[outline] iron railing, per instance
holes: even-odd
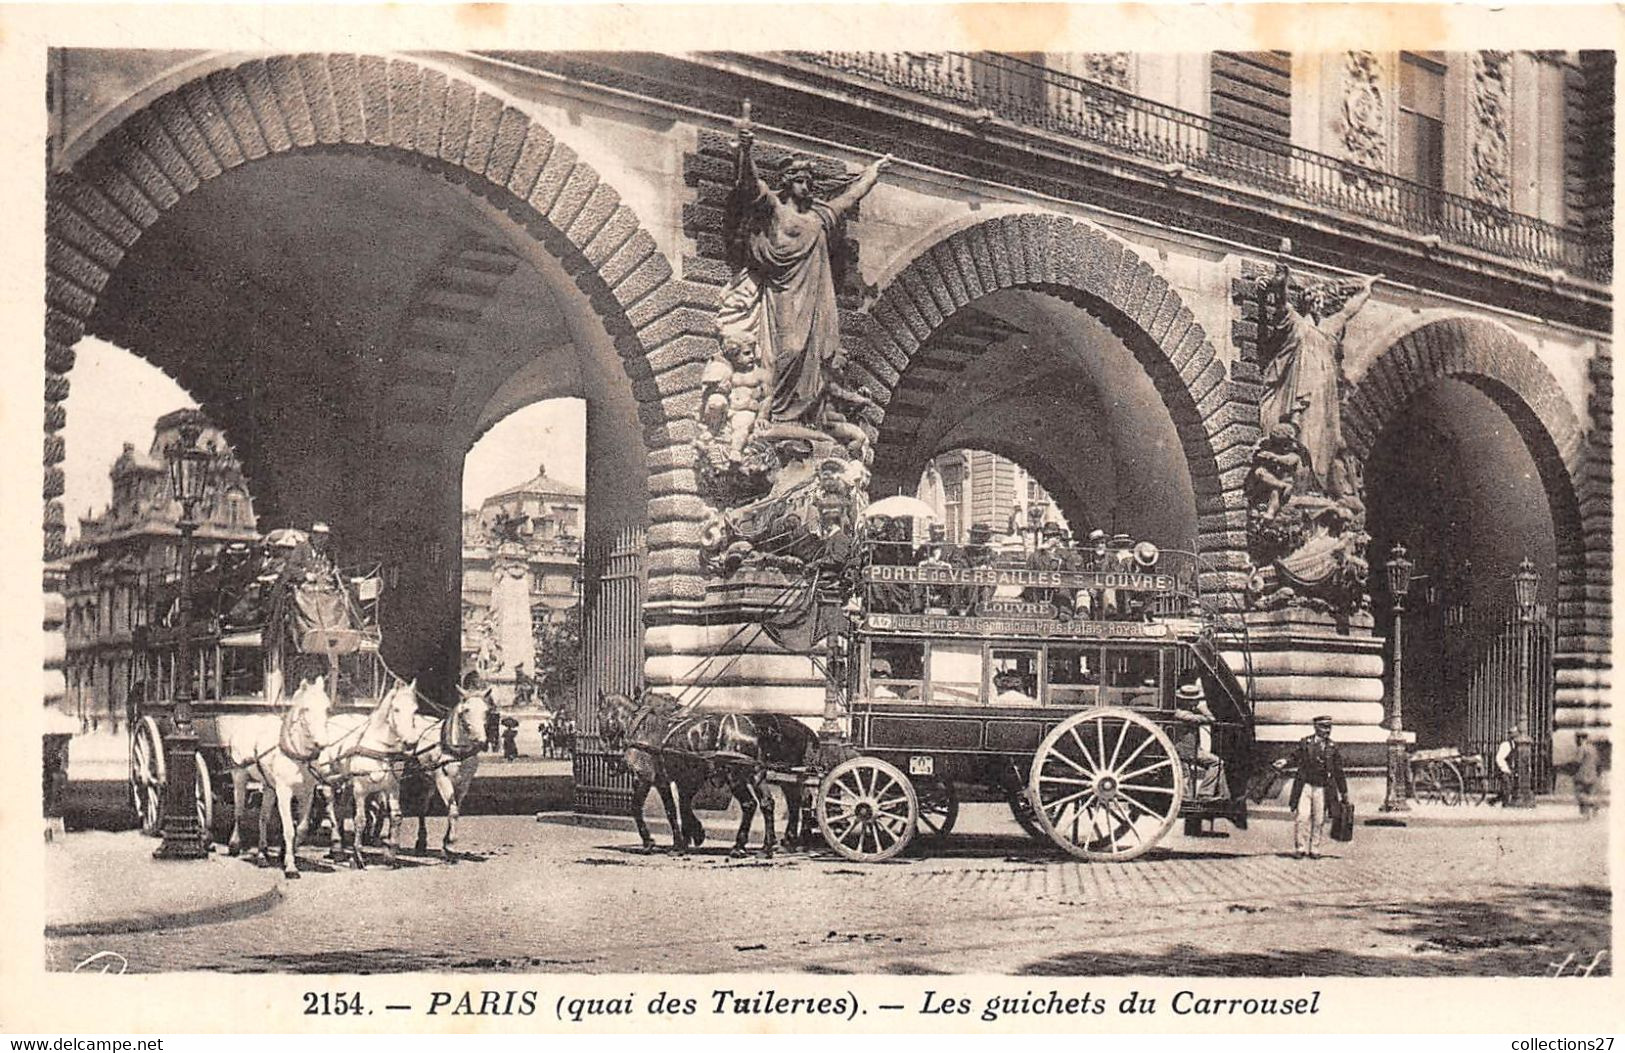
[[[1102,147],[1148,162],[1220,179],[1315,207],[1355,215],[1456,246],[1473,248],[1529,266],[1605,281],[1611,272],[1612,231],[1585,232],[1560,226],[1260,134],[1247,127],[1191,113],[1096,82],[999,53],[847,52],[796,52],[793,58],[963,106],[986,119],[1001,119],[1069,141]]]

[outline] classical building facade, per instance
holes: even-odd
[[[225,544],[256,541],[254,515],[238,464],[223,442],[221,433],[196,410],[179,410],[160,417],[146,452],[127,442],[109,472],[113,487],[111,502],[103,513],[80,518],[77,536],[64,555],[63,594],[65,601],[65,693],[62,710],[79,721],[82,731],[120,730],[125,718],[127,697],[137,677],[134,649],[136,631],[145,625],[164,624],[173,617],[180,576],[179,504],[174,500],[163,451],[178,441],[182,423],[197,423],[202,429],[200,441],[218,451],[209,464],[213,482],[197,514],[199,523],[194,537],[195,567],[206,568]]]
[[[580,604],[581,532],[585,517],[584,488],[549,477],[544,464],[535,478],[486,498],[477,509],[464,509],[462,537],[462,668],[489,675],[521,665],[531,677],[539,672],[533,645],[523,647],[514,655],[503,631],[502,614],[493,596],[499,575],[511,574],[526,584],[524,600],[531,628],[564,618]],[[507,558],[502,551],[506,542],[518,545],[517,559]]]
[[[935,456],[928,465],[916,493],[939,510],[945,536],[951,543],[965,543],[971,525],[984,524],[997,533],[1020,537],[1022,529],[1030,530],[1033,524],[1069,525],[1044,487],[1020,464],[985,450],[954,450]]]
[[[95,51],[55,54],[46,330],[46,557],[62,556],[59,463],[75,341],[90,331],[156,362],[180,379],[234,440],[266,527],[321,518],[395,567],[385,635],[393,668],[448,683],[461,665],[458,473],[472,438],[521,404],[564,395],[587,400],[588,502],[583,524],[584,695],[710,676],[710,704],[820,712],[824,688],[804,655],[763,648],[705,663],[783,587],[789,559],[768,528],[912,488],[931,459],[954,449],[990,450],[1026,468],[1079,530],[1110,508],[1115,532],[1199,553],[1203,609],[1249,653],[1261,739],[1273,748],[1298,737],[1313,712],[1332,712],[1357,767],[1378,763],[1390,694],[1384,561],[1402,541],[1445,607],[1506,612],[1519,563],[1533,565],[1551,653],[1549,745],[1561,756],[1573,728],[1609,725],[1613,53],[1509,51],[1026,55],[898,52],[313,54],[263,55]],[[1475,703],[1418,686],[1405,711],[1421,742],[1448,724],[1411,716]],[[793,227],[791,262],[768,260],[756,222]]]

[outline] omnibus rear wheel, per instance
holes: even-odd
[[[1123,861],[1135,858],[1155,846],[1178,818],[1184,790],[1183,771],[1171,740],[1156,724],[1129,709],[1103,708],[1077,713],[1058,724],[1041,743],[1032,763],[1028,791],[1039,821],[1048,836],[1067,853],[1088,860]]]

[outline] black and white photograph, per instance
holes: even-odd
[[[1308,978],[1516,978],[1607,985],[1617,969],[1611,888],[1612,280],[1617,22],[1560,47],[1398,48],[1203,49],[1199,40],[1094,51],[1075,21],[1062,49],[805,50],[792,32],[770,49],[537,47],[546,34],[482,34],[480,47],[214,48],[52,43],[15,88],[41,121],[39,228],[11,228],[44,270],[19,296],[38,317],[11,353],[43,365],[43,549],[21,552],[11,586],[25,608],[43,569],[43,975],[67,984],[76,973],[333,975],[498,974],[516,991],[533,975],[751,977],[732,994],[815,980],[881,1014],[852,976],[907,978],[919,1014],[922,977],[1019,977],[988,995],[1041,996],[1060,978],[1249,979],[1261,1015],[1310,1013]],[[12,391],[5,421],[30,465],[39,403]],[[1237,1013],[1195,988],[1179,1020]]]

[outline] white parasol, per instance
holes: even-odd
[[[915,497],[899,494],[869,504],[862,513],[865,518],[886,517],[902,517],[935,521],[939,519],[938,513],[927,503]]]

